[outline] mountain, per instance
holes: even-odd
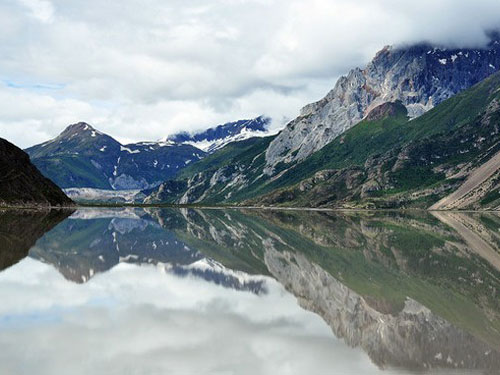
[[[365,106],[359,93],[350,95],[349,109],[367,108],[356,112],[360,121],[345,123],[340,116],[327,117],[324,111],[334,101],[324,101],[325,107],[309,107],[311,118],[324,115],[333,122],[336,136],[322,130],[326,128],[326,123],[316,128],[313,122],[303,125],[304,115],[291,122],[279,135],[259,139],[251,145],[240,142],[225,150],[224,148],[184,170],[175,180],[167,181],[147,198],[146,202],[196,203],[330,207],[383,207],[494,208],[500,205],[500,194],[497,180],[498,140],[497,118],[500,113],[498,93],[500,86],[500,77],[497,72],[465,91],[459,91],[488,73],[483,67],[494,64],[498,43],[492,42],[489,50],[443,50],[421,46],[398,49],[387,48],[380,52],[366,71],[382,70],[381,77],[387,77],[383,87],[393,87],[382,96],[379,92]],[[270,168],[269,156],[279,139],[299,125],[301,135],[297,140],[297,148],[288,156],[288,151],[282,149],[282,159]],[[307,147],[309,137],[328,133],[330,141],[312,142],[320,148],[299,156],[303,147]],[[390,86],[388,78],[397,76],[399,81],[405,73],[412,90],[402,91],[400,86]],[[396,53],[400,59],[392,65],[401,69],[397,75],[394,70],[387,72],[379,62],[393,59]],[[428,72],[419,81],[410,74],[415,65]],[[427,86],[433,76],[442,82],[442,86]],[[414,61],[427,61],[422,68],[419,64],[406,64],[410,55]],[[455,191],[459,194],[432,206]],[[353,80],[345,88],[357,87]],[[441,69],[448,69],[448,79],[442,78],[447,74]],[[416,100],[413,104],[409,102],[411,96]],[[338,83],[337,90],[346,85]],[[402,92],[411,92],[404,98]],[[431,63],[438,57],[437,64]]]
[[[258,189],[262,187],[269,178],[262,173],[265,161],[264,154],[274,136],[269,137],[253,138],[238,142],[234,142],[208,156],[203,160],[188,167],[179,173],[175,179],[165,181],[145,198],[144,202],[148,204],[161,203],[159,202],[184,204],[201,202],[208,203],[218,203],[237,202],[252,196],[253,188]]]
[[[204,157],[204,152],[190,145],[173,144],[172,142],[142,142],[133,144],[123,145],[111,137],[98,131],[88,124],[81,122],[69,126],[56,138],[36,146],[30,147],[26,151],[30,156],[32,161],[44,175],[50,178],[62,188],[92,188],[110,190],[145,189],[156,186],[166,179],[170,178],[187,165]]]
[[[175,143],[189,144],[209,153],[219,149],[232,142],[239,141],[254,137],[261,137],[268,134],[268,129],[271,119],[263,116],[260,116],[254,119],[232,122],[210,128],[205,131],[193,134],[182,132],[168,137],[167,139]]]
[[[321,207],[406,208],[413,207],[439,209],[463,208],[472,209],[488,208],[493,209],[500,207],[500,127],[500,73],[497,73],[472,88],[444,102],[417,119],[408,121],[406,107],[400,102],[383,105],[392,107],[391,114],[370,120],[364,120],[294,167],[282,174],[281,179],[282,186],[288,182],[290,186],[281,187],[247,203],[252,204]]]
[[[294,161],[302,160],[323,147],[339,135],[359,122],[374,108],[383,103],[400,100],[406,107],[410,118],[415,118],[447,99],[483,80],[500,69],[500,35],[496,33],[490,35],[491,41],[485,49],[446,49],[424,44],[407,47],[386,47],[376,54],[375,58],[363,69],[357,68],[350,71],[348,75],[340,78],[333,89],[322,99],[303,108],[299,117],[288,124],[270,145],[266,153],[266,173],[272,174],[280,162],[287,164]]]
[[[62,192],[60,188],[47,178],[43,176],[37,168],[31,163],[28,155],[20,149],[4,139],[0,138],[0,206],[70,206],[74,203]]]

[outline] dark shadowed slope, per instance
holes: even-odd
[[[68,206],[74,204],[61,190],[61,189],[50,180],[43,176],[35,166],[31,163],[28,155],[20,149],[9,142],[0,138],[0,206]]]

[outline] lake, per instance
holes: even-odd
[[[73,212],[61,211],[0,210],[0,374],[72,374],[500,374],[500,216],[490,213],[440,212],[377,212],[232,209],[81,208]]]

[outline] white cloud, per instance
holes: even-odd
[[[0,373],[73,374],[234,374],[271,374],[338,373],[375,374],[382,373],[359,348],[350,348],[332,335],[331,330],[320,317],[299,307],[294,297],[272,278],[265,278],[270,293],[258,296],[248,292],[236,291],[192,277],[178,277],[151,266],[137,266],[121,264],[105,274],[97,275],[86,284],[80,285],[67,282],[53,267],[28,258],[0,273],[0,348]]]
[[[54,9],[52,4],[50,1],[42,0],[19,0],[20,3],[30,10],[30,15],[35,18],[42,22],[47,23],[52,21],[54,14]]]
[[[198,129],[226,121],[266,114],[280,120],[294,117],[303,105],[320,98],[333,86],[335,78],[355,66],[364,65],[377,50],[386,44],[418,42],[422,40],[455,45],[478,45],[485,42],[484,30],[500,26],[500,2],[496,0],[423,0],[418,2],[395,0],[236,0],[192,1],[128,0],[117,2],[62,0],[13,0],[0,3],[0,80],[9,83],[0,88],[3,95],[16,100],[12,105],[24,108],[31,102],[30,110],[15,110],[0,101],[0,135],[24,147],[56,135],[71,122],[86,121],[122,140],[158,139],[180,129]],[[41,89],[49,84],[53,89]]]

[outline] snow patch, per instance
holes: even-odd
[[[140,150],[132,150],[129,148],[122,146],[120,146],[120,151],[125,151],[131,154],[135,154],[140,153]]]
[[[168,138],[165,139],[160,141],[156,143],[159,147],[166,147],[175,145],[176,143],[172,141],[168,140]]]
[[[255,137],[265,137],[273,134],[268,131],[256,131],[249,129],[245,127],[237,134],[214,140],[209,140],[205,139],[200,141],[191,141],[183,142],[183,144],[187,144],[193,146],[206,152],[211,153],[225,146],[230,143],[244,140]]]

